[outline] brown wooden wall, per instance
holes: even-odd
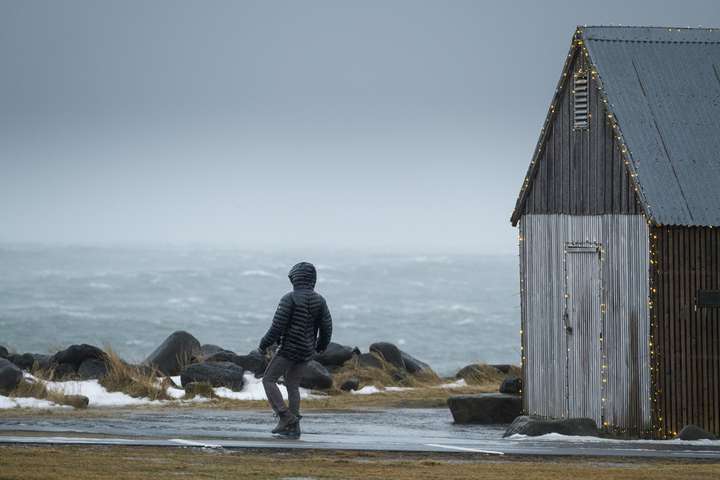
[[[698,289],[720,289],[720,229],[695,227],[652,227],[651,232],[651,257],[654,263],[651,274],[651,287],[655,290],[653,297],[655,352],[655,378],[657,397],[656,420],[666,435],[672,435],[691,423],[720,435],[720,308],[696,308],[695,301]]]
[[[598,91],[597,79],[590,78],[589,99],[590,122],[588,130],[573,130],[572,78],[568,78],[562,90],[534,176],[531,180],[530,187],[522,213],[561,213],[583,215],[614,213],[639,214],[641,210],[627,169],[621,157],[620,149],[608,121],[607,112]],[[577,55],[569,71],[574,72],[579,60]]]

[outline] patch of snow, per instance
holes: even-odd
[[[454,382],[453,382],[442,384],[434,388],[459,388],[467,386],[465,379],[460,379]]]
[[[134,398],[122,392],[109,392],[96,380],[85,380],[83,381],[68,381],[58,382],[50,381],[46,382],[47,388],[52,391],[64,393],[66,395],[82,395],[88,397],[90,406],[94,406],[108,407],[159,404],[163,402],[157,401],[152,401],[147,398]]]
[[[351,391],[351,394],[358,395],[366,395],[380,393],[381,390],[377,387],[372,385],[368,385],[359,389],[360,390]]]
[[[549,433],[538,436],[529,436],[521,434],[514,434],[507,438],[511,440],[530,441],[538,440],[543,441],[581,442],[593,442],[633,444],[666,444],[671,443],[685,445],[711,445],[716,446],[720,445],[720,440],[683,440],[679,439],[663,440],[656,440],[640,439],[634,440],[606,438],[591,436],[574,436],[555,433]]]
[[[357,390],[349,392],[355,395],[368,395],[381,393],[394,392],[399,392],[411,390],[414,390],[414,388],[408,387],[401,387],[391,386],[382,388],[377,387],[373,385],[369,385]]]
[[[180,388],[168,387],[166,391],[168,395],[169,396],[174,399],[180,399],[184,397],[185,395],[185,390]]]
[[[242,391],[238,392],[233,391],[225,387],[220,387],[214,388],[215,394],[222,398],[237,400],[266,400],[265,390],[262,384],[262,379],[256,379],[252,373],[247,373],[243,376],[245,382]],[[300,387],[300,397],[303,399],[317,397],[314,395],[310,394],[309,390]],[[279,386],[283,399],[287,400],[287,389],[282,385]]]
[[[56,404],[51,401],[33,398],[13,397],[8,397],[0,395],[0,409],[21,408],[34,408],[38,409],[59,408],[72,408],[72,407]]]

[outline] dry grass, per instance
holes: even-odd
[[[521,372],[520,368],[516,366],[511,366],[510,371],[506,374],[501,372],[494,367],[486,364],[474,364],[463,369],[462,374],[458,376],[464,379],[468,385],[482,385],[490,383],[496,383],[499,385],[507,376],[520,376]]]
[[[47,388],[47,384],[41,379],[32,380],[24,378],[10,394],[11,397],[43,399],[62,405],[66,405],[78,408],[86,408],[85,403],[81,401],[79,396],[73,395],[66,395],[62,392],[52,390]]]
[[[396,386],[418,388],[427,387],[441,384],[443,380],[432,371],[427,371],[416,374],[410,374],[397,368],[385,360],[382,356],[372,353],[372,354],[381,364],[383,368],[364,367],[360,366],[356,356],[344,364],[337,372],[333,374],[334,380],[334,388],[328,393],[335,394],[340,393],[339,387],[347,380],[351,378],[357,378],[360,382],[360,386],[372,385],[380,387]]]
[[[184,399],[191,399],[197,396],[201,396],[206,398],[213,399],[218,398],[214,391],[213,387],[209,383],[201,382],[194,382],[187,385],[185,389],[185,394]]]
[[[469,454],[419,454],[405,453],[280,451],[236,451],[177,448],[92,447],[84,446],[1,446],[0,451],[1,479],[47,480],[73,478],[77,480],[122,478],[129,480],[175,476],[191,478],[235,479],[240,478],[254,480],[288,478],[303,478],[365,480],[385,479],[406,480],[427,479],[458,480],[463,479],[494,480],[501,478],[546,480],[550,479],[573,480],[580,478],[633,480],[638,479],[671,480],[720,478],[719,463],[697,460],[666,460],[586,458],[491,457]]]
[[[119,356],[110,348],[106,348],[106,352],[107,374],[98,382],[110,392],[122,392],[137,398],[148,398],[151,400],[166,400],[170,398],[167,393],[167,383],[162,383],[158,384],[157,379],[158,375],[156,370],[147,371],[143,371],[128,364],[121,360]]]

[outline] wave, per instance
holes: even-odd
[[[280,276],[271,272],[269,272],[265,270],[255,269],[257,270],[246,270],[241,272],[240,275],[243,276],[254,276],[274,278],[281,278]]]

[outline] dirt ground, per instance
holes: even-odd
[[[95,479],[196,478],[230,479],[395,479],[399,480],[430,479],[446,480],[463,479],[583,479],[715,479],[720,478],[720,464],[701,461],[582,458],[492,457],[467,454],[446,454],[432,455],[384,453],[290,451],[286,452],[249,450],[235,451],[188,448],[108,447],[70,446],[0,446],[0,479],[50,480],[71,478],[75,480]]]

